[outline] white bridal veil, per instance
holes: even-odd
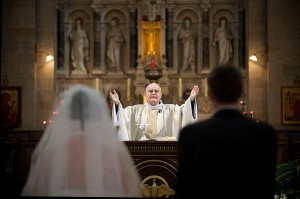
[[[118,140],[117,132],[112,123],[108,107],[103,96],[94,89],[81,85],[77,85],[66,91],[63,97],[63,101],[53,108],[58,112],[53,119],[53,123],[47,125],[47,127],[40,141],[33,152],[31,160],[30,172],[21,195],[26,196],[87,196],[110,197],[140,197],[139,184],[140,186],[140,177],[137,172],[128,151],[123,142]]]

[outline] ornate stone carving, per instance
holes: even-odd
[[[200,5],[203,10],[203,11],[207,12],[211,7],[212,5],[209,0],[203,0],[203,4]]]
[[[161,197],[165,196],[167,199],[169,195],[175,195],[176,192],[167,185],[169,184],[163,184],[157,185],[156,180],[158,179],[154,178],[151,178],[149,181],[153,180],[152,181],[152,185],[149,185],[145,183],[141,185],[140,189],[143,197],[153,197],[151,198]]]
[[[101,0],[93,0],[93,4],[92,2],[91,6],[94,10],[96,12],[100,12],[100,11],[103,7],[102,3],[101,5]]]

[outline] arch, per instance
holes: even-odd
[[[191,19],[193,24],[194,23],[202,21],[201,12],[200,14],[199,10],[192,6],[186,6],[174,11],[173,22],[176,23],[182,23],[184,17],[189,16]]]
[[[101,20],[100,18],[101,23],[106,23],[110,21],[113,17],[118,17],[119,19],[123,19],[120,22],[120,24],[127,24],[129,23],[130,15],[128,11],[122,6],[114,6],[112,7],[108,7],[101,12]],[[115,13],[115,15],[110,15],[110,13]]]
[[[86,11],[88,10],[86,10],[78,7],[74,7],[73,9],[68,10],[68,13],[67,11],[64,19],[65,24],[66,23],[70,23],[69,24],[74,22],[76,18],[81,17],[84,23],[83,25],[85,26],[86,24],[86,22],[90,22],[93,17],[91,16],[89,12]]]
[[[209,22],[212,23],[216,23],[216,25],[219,21],[219,18],[224,17],[226,17],[228,19],[228,23],[233,23],[237,21],[238,21],[238,16],[233,13],[235,13],[234,10],[235,8],[233,6],[227,5],[215,5],[210,11],[210,15]]]

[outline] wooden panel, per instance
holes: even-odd
[[[177,195],[175,193],[175,189],[177,178],[177,141],[126,141],[126,144],[131,155],[135,163],[137,171],[139,172],[142,178],[142,185],[141,192],[144,197],[158,197],[173,198]]]

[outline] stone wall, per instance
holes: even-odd
[[[200,2],[195,0],[186,1],[186,8],[193,4],[192,9],[196,8],[209,11],[210,5],[216,7],[218,3],[226,4],[237,3],[241,10],[245,9],[245,53],[246,58],[253,53],[257,53],[258,62],[246,61],[244,75],[247,86],[245,98],[247,111],[253,110],[255,118],[262,121],[267,121],[277,129],[282,130],[299,130],[299,125],[281,125],[281,86],[299,86],[300,64],[300,40],[299,36],[300,26],[297,22],[300,16],[299,10],[300,2],[296,0],[290,0],[286,3],[279,0],[262,0],[229,1],[225,0]],[[44,129],[42,120],[47,120],[57,93],[57,83],[74,80],[58,75],[56,69],[59,62],[57,39],[58,8],[56,2],[51,0],[33,0],[29,1],[5,0],[2,3],[2,13],[1,80],[1,85],[4,86],[4,80],[8,80],[7,86],[22,86],[22,125],[19,129]],[[104,76],[108,81],[99,80],[105,94],[112,87],[119,87],[124,97],[124,105],[142,101],[137,95],[130,101],[125,100],[128,78],[132,78],[131,93],[134,94],[134,79],[137,72],[130,66],[126,74],[118,75],[95,73],[85,79],[90,86],[95,86],[95,79],[97,75]],[[168,88],[169,95],[164,98],[169,103],[178,103],[178,74],[170,69],[167,81],[172,86]],[[203,85],[205,74],[201,69],[199,75],[184,77],[183,90],[191,88],[193,84]],[[200,112],[204,113],[206,109],[206,103],[203,97],[198,99]],[[135,1],[128,1],[130,17],[135,18],[132,9]],[[45,62],[45,58],[47,54],[55,55],[55,61]],[[170,39],[174,36],[171,32],[167,32],[167,43],[173,46]],[[174,58],[170,63],[175,65],[176,57],[166,54],[166,58]],[[207,42],[209,32],[203,33],[204,42]],[[208,14],[203,14],[202,21],[209,21]],[[209,117],[209,114],[199,115],[200,120]],[[208,59],[203,60],[204,67],[212,61]],[[134,24],[130,24],[127,30],[131,30]],[[172,6],[166,10],[171,14]],[[240,63],[240,59],[235,58],[236,63]],[[90,1],[90,4],[96,3],[99,1]],[[168,15],[167,19],[172,19],[172,15]],[[235,48],[240,49],[239,45],[235,44]],[[99,25],[100,31],[105,27]],[[126,61],[133,63],[131,58]],[[171,6],[173,1],[167,1]],[[92,9],[100,9],[100,6]],[[100,3],[109,2],[104,0]],[[236,17],[243,17],[241,14]],[[198,57],[203,56],[198,53]],[[173,26],[171,30],[175,30]]]

